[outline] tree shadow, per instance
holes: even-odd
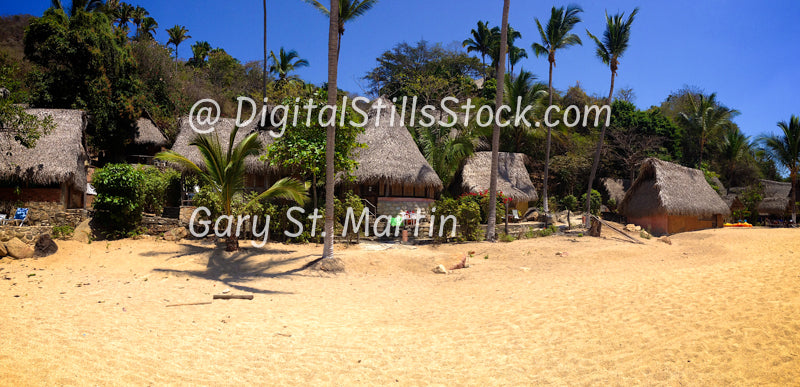
[[[199,270],[186,270],[163,268],[154,268],[155,272],[189,276],[220,282],[231,288],[244,292],[264,294],[292,294],[288,292],[260,289],[245,284],[249,282],[265,278],[278,278],[296,275],[305,270],[308,264],[303,262],[318,255],[311,254],[293,257],[286,257],[294,250],[243,248],[239,251],[231,253],[224,251],[224,244],[197,245],[182,243],[182,251],[167,259],[196,255],[200,257],[207,256],[206,268]],[[145,256],[161,255],[164,253],[141,253]]]

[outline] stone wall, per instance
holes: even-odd
[[[142,225],[145,229],[148,235],[160,236],[169,231],[180,226],[181,225],[179,219],[172,218],[168,218],[153,216],[142,216]]]
[[[87,211],[83,209],[74,209],[64,210],[60,203],[54,202],[35,202],[31,201],[21,202],[16,202],[4,201],[0,203],[0,213],[5,213],[9,219],[13,217],[18,207],[29,208],[28,217],[24,224],[32,226],[55,226],[68,225],[75,227],[87,217]]]
[[[402,211],[412,211],[427,216],[433,201],[432,199],[420,198],[405,198],[383,197],[378,197],[377,210],[378,215],[388,215],[395,216]]]
[[[179,219],[181,225],[188,225],[190,221],[192,213],[198,207],[194,206],[181,206],[179,211],[179,215],[178,219]]]
[[[13,226],[5,225],[0,227],[0,242],[6,242],[16,237],[27,244],[32,245],[38,240],[39,236],[46,234],[51,236],[52,227],[48,226]]]

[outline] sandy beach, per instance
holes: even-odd
[[[558,236],[502,243],[479,243],[413,247],[366,244],[337,249],[348,268],[345,274],[325,275],[298,269],[321,253],[321,246],[269,244],[262,250],[249,247],[232,255],[208,243],[194,241],[170,242],[152,239],[91,243],[59,242],[60,252],[50,257],[27,260],[0,259],[0,385],[196,384],[341,385],[423,385],[533,385],[791,385],[800,379],[800,231],[784,229],[717,229],[674,235],[671,246],[652,239],[639,246],[611,237]],[[450,267],[472,250],[471,267],[440,276],[430,270],[439,263]],[[253,294],[253,300],[211,300],[228,288],[230,294]]]

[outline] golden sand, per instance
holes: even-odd
[[[481,243],[418,247],[357,246],[337,249],[349,271],[336,276],[297,270],[320,253],[322,247],[269,244],[263,249],[250,248],[232,255],[199,242],[170,242],[151,240],[80,243],[63,241],[56,256],[32,260],[0,259],[0,385],[195,384],[243,384],[282,385],[317,384],[484,385],[491,384],[710,385],[788,385],[800,382],[800,230],[716,229],[673,236],[671,246],[652,239],[640,246],[610,238],[560,236],[504,243]],[[438,264],[455,265],[467,251],[475,251],[471,267],[440,276],[429,271]],[[254,300],[215,300],[210,304],[166,307],[173,304],[209,302],[226,288],[233,294],[254,294]]]

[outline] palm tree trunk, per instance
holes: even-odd
[[[489,205],[488,212],[486,240],[492,242],[496,240],[496,229],[497,183],[498,176],[500,127],[496,118],[492,136],[492,150],[489,193]],[[496,76],[497,78],[496,98],[495,103],[496,109],[500,107],[503,102],[505,67],[505,58],[507,47],[508,19],[510,0],[504,0],[501,33],[500,50]]]
[[[263,74],[263,90],[262,88],[263,93],[262,98],[266,98],[267,90],[267,59],[268,55],[267,46],[267,13],[266,0],[263,0],[264,25],[263,46],[264,51]]]
[[[797,218],[796,220],[797,210],[796,206],[797,200],[797,173],[798,173],[797,169],[792,169],[794,170],[790,170],[792,185],[791,212],[792,210],[792,224],[796,226]]]
[[[596,176],[597,171],[599,167],[599,162],[607,126],[605,122],[601,128],[600,138],[599,137],[590,174],[586,196],[586,216],[584,221],[584,225],[587,229],[589,226],[589,215],[591,212],[591,195],[593,186],[593,182]],[[610,107],[612,99],[615,81],[615,73],[612,71],[611,75],[610,90],[607,103]]]
[[[550,159],[551,137],[551,127],[547,125],[546,147],[545,154],[545,164],[543,188],[543,206],[545,214],[545,228],[548,224],[547,215],[549,211],[548,198],[548,189],[549,167]],[[552,106],[553,96],[552,78],[553,72],[553,62],[550,60],[549,71],[549,97],[548,108]]]
[[[335,120],[331,120],[331,125],[327,127],[326,146],[326,174],[325,197],[325,211],[324,244],[322,258],[315,268],[326,271],[344,271],[343,262],[334,258],[333,240],[334,236],[334,183],[335,173],[334,164],[335,142]],[[339,42],[339,0],[331,0],[330,13],[328,59],[328,105],[336,107],[337,98],[337,85]]]
[[[482,53],[482,57],[483,75],[483,85],[485,85],[487,80],[487,76],[485,62],[485,53]]]
[[[228,236],[226,239],[226,251],[230,252],[234,252],[239,250],[240,248],[237,235],[232,230],[232,235]]]

